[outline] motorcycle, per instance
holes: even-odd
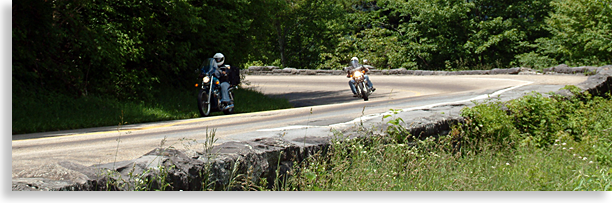
[[[198,107],[201,116],[208,116],[211,112],[218,111],[223,111],[224,114],[230,114],[234,113],[234,108],[231,108],[224,110],[227,105],[221,102],[221,88],[219,78],[214,74],[217,72],[217,68],[216,61],[212,58],[208,58],[210,59],[205,60],[200,70],[196,70],[200,72],[199,78],[200,82],[196,83],[196,87],[199,89],[197,97]],[[238,89],[238,85],[231,81],[229,90],[228,95],[231,101],[230,103],[234,103],[234,98],[233,91]]]
[[[349,76],[350,77],[356,82],[354,84],[356,92],[358,96],[359,97],[364,99],[364,101],[368,101],[369,100],[369,96],[372,92],[365,79],[365,73],[366,71],[362,67],[354,69]]]

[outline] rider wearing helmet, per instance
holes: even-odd
[[[228,65],[224,65],[224,61],[225,57],[222,53],[216,53],[213,57],[215,60],[217,64],[217,70],[215,74],[218,79],[219,79],[221,88],[221,102],[226,104],[225,110],[233,108],[234,106],[229,97],[229,90],[230,86],[229,79],[229,72],[231,71],[231,67]]]
[[[346,68],[347,72],[347,76],[349,79],[351,74],[356,68],[360,68],[365,69],[366,74],[369,70],[368,68],[359,64],[359,59],[356,57],[352,57],[348,67]],[[358,96],[356,92],[355,85],[354,87],[355,80],[351,78],[350,82],[349,80],[349,85],[351,90],[353,94],[353,97],[357,97]],[[376,89],[377,88],[374,88],[372,83],[368,75],[364,75],[365,79],[367,82],[367,84],[370,88],[373,93]]]

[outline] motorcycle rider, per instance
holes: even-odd
[[[366,73],[370,71],[369,70],[368,68],[359,64],[359,59],[356,57],[352,57],[348,67],[346,68],[347,74],[347,78],[350,78],[351,73],[352,73],[355,69],[360,68],[364,69]],[[353,97],[357,97],[356,89],[354,85],[355,81],[355,80],[351,78],[350,82],[349,80],[349,85],[353,94]],[[368,75],[364,75],[364,77],[367,82],[368,87],[370,88],[373,93],[377,89],[375,88],[374,88],[372,83]]]
[[[234,106],[233,102],[230,100],[229,95],[229,91],[230,85],[229,80],[229,76],[228,76],[231,69],[230,65],[224,65],[224,61],[225,57],[222,53],[216,53],[213,57],[215,60],[217,64],[217,69],[215,73],[215,77],[219,79],[221,90],[221,101],[224,105],[225,103],[225,108],[222,110],[227,110],[233,108]]]

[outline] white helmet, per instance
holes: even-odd
[[[215,60],[217,64],[217,66],[219,66],[223,65],[224,61],[224,59],[225,59],[223,54],[221,53],[216,53],[213,57]]]
[[[359,63],[359,59],[356,57],[352,57],[350,63],[349,62],[350,66],[352,66],[356,68],[359,66],[360,66]]]

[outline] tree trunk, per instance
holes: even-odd
[[[281,58],[281,63],[283,67],[286,67],[285,45],[285,33],[283,32],[281,23],[279,20],[275,20],[275,27],[277,35],[277,39],[279,47],[279,50]]]

